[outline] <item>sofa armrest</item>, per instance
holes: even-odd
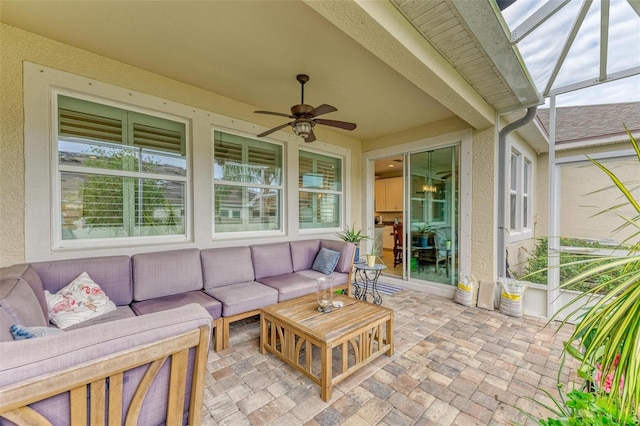
[[[182,419],[182,408],[189,400],[188,413],[192,420],[199,418],[204,386],[203,378],[209,346],[212,320],[204,308],[196,304],[192,304],[158,313],[130,318],[35,339],[0,343],[0,415],[14,415],[30,408],[13,409],[32,403],[32,408],[46,416],[52,413],[66,417],[65,421],[76,416],[79,407],[86,406],[86,384],[93,382],[91,392],[97,386],[115,393],[109,399],[122,401],[123,416],[144,422],[162,422],[172,415],[177,415]],[[71,395],[61,410],[57,396],[67,392]],[[176,367],[184,372],[181,379],[173,378]],[[105,402],[98,394],[96,398],[90,397],[91,404]],[[151,395],[146,398],[132,398],[133,392]],[[148,374],[158,374],[163,377],[149,382]],[[175,380],[181,383],[177,395],[173,389]],[[63,420],[56,418],[52,423]]]
[[[189,304],[176,309],[99,324],[94,326],[66,331],[62,333],[27,340],[0,342],[0,388],[22,381],[77,365],[81,363],[137,346],[149,343],[206,325],[211,326],[212,319],[205,309],[196,304]]]

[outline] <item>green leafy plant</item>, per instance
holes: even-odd
[[[560,267],[575,274],[566,276],[559,288],[572,289],[579,284],[590,283],[584,290],[558,311],[550,321],[563,314],[565,319],[560,323],[561,328],[571,319],[577,319],[573,332],[565,346],[565,354],[571,355],[580,362],[578,373],[586,382],[582,390],[574,390],[563,396],[559,378],[560,401],[543,391],[552,399],[554,407],[537,402],[551,411],[557,418],[538,421],[543,425],[640,425],[640,348],[640,243],[628,246],[627,255],[615,256],[588,257],[561,262]],[[627,226],[636,230],[627,241],[640,235],[640,205],[631,192],[630,188],[600,162],[588,157],[590,161],[606,174],[628,202],[604,210],[622,218]],[[628,205],[632,206],[637,214],[633,218],[620,214],[615,210]],[[640,164],[640,148],[629,130],[625,129]],[[534,272],[549,271],[546,266]]]
[[[609,402],[619,406],[621,418],[632,413],[638,413],[640,401],[640,244],[634,244],[626,256],[612,256],[598,259],[581,261],[590,267],[567,281],[560,287],[569,288],[576,283],[607,274],[617,276],[608,282],[596,285],[576,297],[567,305],[560,309],[556,315],[569,312],[567,318],[579,316],[579,320],[570,339],[570,343],[580,343],[583,347],[582,367],[588,363],[600,362],[602,377],[612,377],[612,390],[606,396]],[[640,216],[640,205],[635,199],[627,186],[602,164],[596,160],[590,158],[591,162],[606,174]],[[629,224],[640,230],[640,221],[637,216],[633,218],[619,215]],[[640,164],[640,148],[628,129],[626,130]],[[570,308],[574,302],[592,302],[585,308]],[[614,212],[620,206],[616,206],[608,210]],[[565,318],[561,325],[567,323]]]
[[[370,249],[368,253],[366,253],[366,255],[371,256],[376,256],[377,258],[377,254],[379,249],[379,244],[372,244]]]
[[[511,273],[517,278],[540,284],[547,284],[548,237],[537,238],[535,247],[527,261],[523,274]],[[591,268],[599,261],[604,264],[609,260],[589,253],[572,253],[564,251],[560,253],[559,279],[561,285],[570,279]],[[620,271],[611,271],[598,275],[591,275],[587,280],[573,284],[570,290],[585,291],[596,285],[608,283],[620,275]],[[612,246],[606,246],[592,240],[573,238],[560,237],[560,247],[578,247],[590,250],[606,249],[611,250]],[[613,289],[611,284],[603,288],[607,291]]]
[[[337,236],[344,241],[348,242],[352,242],[358,245],[364,240],[371,239],[369,236],[363,235],[361,230],[356,231],[355,226],[355,221],[350,229],[349,226],[346,226],[344,231],[340,232],[336,232]]]
[[[428,234],[432,232],[433,230],[433,228],[429,225],[425,223],[417,228],[416,231],[417,233],[422,234]]]

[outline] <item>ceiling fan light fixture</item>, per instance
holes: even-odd
[[[313,126],[312,120],[301,118],[296,121],[293,126],[293,130],[296,135],[303,138],[307,138],[311,133]]]

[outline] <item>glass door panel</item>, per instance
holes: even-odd
[[[458,249],[458,174],[459,160],[458,147],[455,146],[409,154],[408,181],[408,192],[409,202],[406,217],[409,223],[405,226],[406,238],[406,252],[404,257],[409,278],[454,285],[457,281]]]

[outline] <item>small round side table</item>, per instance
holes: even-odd
[[[355,272],[354,289],[355,287],[354,298],[367,302],[367,296],[369,293],[372,297],[372,303],[379,305],[382,303],[382,298],[377,289],[377,282],[382,270],[386,269],[386,265],[382,264],[376,264],[370,267],[365,263],[354,263]]]

